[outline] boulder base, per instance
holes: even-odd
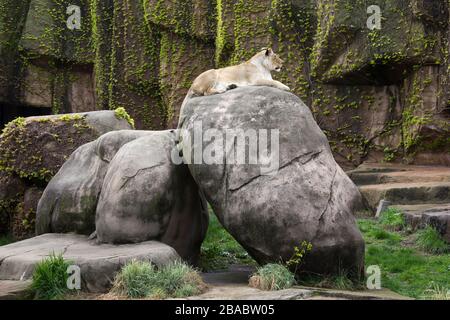
[[[36,265],[38,263],[53,253],[62,254],[64,258],[81,269],[82,289],[92,292],[105,292],[109,289],[116,274],[126,263],[133,260],[148,261],[158,266],[163,266],[180,258],[174,249],[160,242],[152,241],[136,244],[114,245],[104,244],[98,245],[95,241],[89,240],[86,236],[70,234],[47,234],[5,246],[0,247],[0,280],[24,280],[31,279]]]

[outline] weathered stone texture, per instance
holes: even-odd
[[[1,0],[0,23],[5,31],[1,38],[1,58],[0,103],[21,104],[37,107],[51,107],[54,112],[79,111],[125,107],[135,119],[138,129],[160,129],[176,127],[181,102],[194,78],[204,70],[238,63],[249,58],[262,47],[271,45],[286,61],[284,71],[276,77],[285,83],[310,106],[318,123],[330,140],[333,152],[341,164],[351,167],[366,161],[405,161],[417,164],[449,165],[448,119],[450,102],[449,85],[450,72],[449,57],[449,5],[447,1],[434,0],[394,1],[380,0],[373,4],[381,6],[381,30],[367,28],[367,3],[357,0],[304,0],[206,0],[184,1],[152,0],[140,1],[122,0],[80,0],[70,2],[82,8],[82,30],[69,31],[64,26],[67,1],[45,0],[22,1],[20,7],[10,0]]]

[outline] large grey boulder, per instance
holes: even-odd
[[[104,244],[99,245],[85,236],[72,234],[47,234],[5,246],[0,247],[0,280],[31,280],[36,264],[52,254],[61,254],[70,263],[79,267],[82,283],[82,289],[92,292],[105,292],[110,288],[116,274],[126,263],[133,260],[148,261],[157,266],[163,266],[181,258],[174,249],[160,242],[152,241],[135,244],[114,245]]]
[[[229,91],[224,94],[190,99],[182,110],[179,125],[181,140],[179,147],[182,151],[184,160],[189,165],[190,171],[223,225],[250,254],[260,263],[275,262],[281,260],[287,261],[293,256],[295,246],[299,246],[304,241],[310,241],[314,248],[306,258],[300,270],[323,274],[334,274],[344,271],[360,275],[364,264],[364,242],[355,222],[354,211],[362,207],[362,199],[358,189],[334,160],[326,137],[316,123],[309,109],[299,98],[292,94],[268,87],[247,87]],[[242,141],[242,132],[235,137],[225,129],[243,130],[251,137],[251,128],[261,135],[257,142],[262,142],[264,130],[279,129],[279,154],[276,149],[277,142],[275,130],[268,134],[268,141],[275,137],[267,149],[275,151],[264,157],[264,152],[259,154],[258,164],[224,162],[217,164],[206,158],[199,164],[194,155],[200,153],[198,147],[205,152],[203,156],[210,154],[231,154]],[[205,132],[209,129],[221,130],[220,134],[212,132]],[[257,150],[264,151],[263,145],[256,145]],[[203,141],[199,141],[200,134],[205,134]],[[224,151],[221,142],[228,148]],[[215,146],[211,141],[219,141]],[[244,152],[249,156],[249,148]]]
[[[199,196],[198,188],[185,165],[175,165],[171,158],[172,151],[176,148],[175,140],[176,134],[172,131],[160,131],[135,140],[123,146],[118,152],[110,164],[104,180],[97,208],[96,221],[96,229],[99,242],[116,243],[136,243],[154,239],[158,239],[174,247],[180,255],[189,261],[195,263],[200,253],[200,247],[206,233],[208,221],[207,205]]]
[[[73,232],[88,235],[96,231],[98,242],[119,244],[144,242],[150,240],[157,240],[172,246],[183,259],[195,264],[199,257],[201,244],[206,234],[208,223],[207,207],[186,165],[176,165],[171,158],[171,153],[176,147],[174,131],[131,131],[124,130],[109,133],[75,151],[57,174],[50,182],[39,203],[36,222],[36,234]]]
[[[123,130],[107,133],[96,140],[80,147],[73,153],[49,183],[38,205],[36,219],[36,231],[38,235],[52,232],[59,233],[75,232],[90,235],[95,229],[95,214],[99,195],[109,164],[119,149],[125,144],[150,132],[146,131]]]

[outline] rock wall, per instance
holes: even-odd
[[[77,5],[81,8],[88,8],[89,0],[29,0],[18,2],[11,0],[1,0],[0,5],[0,28],[2,32],[0,39],[0,104],[41,108],[51,108],[53,113],[81,112],[96,110],[92,66],[93,56],[91,48],[91,24],[88,10],[82,12],[84,16],[82,20],[83,26],[81,30],[69,30],[66,25],[67,16],[66,12],[68,5]]]
[[[43,192],[51,178],[55,175],[68,158],[78,147],[96,139],[106,132],[118,130],[131,129],[132,124],[127,115],[120,110],[114,111],[103,111],[73,114],[23,118],[19,118],[8,124],[0,135],[0,235],[11,234],[15,240],[19,240],[33,236],[35,232],[35,222],[37,206]]]
[[[351,167],[366,161],[406,161],[418,164],[450,165],[448,130],[450,109],[449,80],[449,2],[440,0],[375,0],[372,4],[381,7],[381,30],[367,28],[367,3],[359,0],[149,0],[142,1],[122,0],[32,0],[24,1],[0,0],[0,26],[3,31],[0,37],[0,104],[51,107],[54,113],[125,107],[136,121],[137,129],[162,129],[176,127],[181,102],[194,78],[204,70],[241,62],[249,58],[262,47],[270,45],[286,60],[285,70],[276,77],[285,83],[310,106],[317,121],[329,138],[334,154],[342,165]],[[68,15],[66,10],[69,3],[81,7],[81,30],[69,30],[65,25]]]

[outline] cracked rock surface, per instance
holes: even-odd
[[[327,138],[315,121],[309,108],[295,95],[269,87],[247,87],[229,91],[224,94],[190,99],[181,111],[179,127],[181,134],[180,148],[194,178],[224,226],[249,253],[260,263],[287,261],[292,257],[294,247],[307,240],[314,246],[301,267],[302,271],[324,274],[335,274],[343,271],[361,274],[364,263],[364,241],[357,227],[353,213],[363,207],[360,192],[333,158]],[[200,144],[205,155],[213,149],[213,142],[223,138],[223,145],[234,146],[235,148],[223,148],[224,157],[239,145],[239,138],[227,139],[225,129],[248,131],[253,128],[259,136],[258,143],[264,130],[279,129],[279,159],[277,169],[266,171],[267,165],[249,164],[248,160],[243,164],[230,161],[225,164],[199,164],[194,157]],[[208,129],[219,130],[219,135],[213,139],[203,139],[202,144],[193,138],[200,125],[203,133]],[[268,132],[268,151],[272,150],[271,134]],[[250,148],[246,148],[247,160]]]
[[[163,266],[180,258],[176,251],[169,246],[159,242],[151,241],[134,244],[115,245],[107,244],[98,244],[94,241],[88,240],[87,236],[71,234],[46,234],[30,239],[0,247],[0,280],[26,280],[31,279],[36,264],[51,254],[62,254],[66,260],[80,268],[82,287],[90,292],[106,292],[110,287],[116,273],[128,262],[135,260],[149,261],[158,266]]]
[[[108,133],[95,141],[81,147],[75,151],[48,185],[39,203],[37,214],[36,228],[37,234],[52,233],[66,233],[73,232],[86,235],[96,232],[98,242],[115,244],[136,243],[152,240],[160,241],[173,247],[183,259],[196,265],[200,252],[200,246],[206,234],[208,222],[207,207],[186,165],[175,165],[171,160],[171,152],[175,147],[175,133],[171,131],[134,131],[126,130]]]

